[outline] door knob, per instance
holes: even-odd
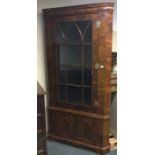
[[[94,67],[95,70],[102,69],[104,69],[104,65],[99,65],[97,62]]]
[[[100,65],[100,68],[103,69],[105,67],[102,65]]]

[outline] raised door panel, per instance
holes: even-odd
[[[75,118],[74,135],[75,140],[77,140],[81,142],[83,142],[89,145],[92,145],[98,147],[96,146],[102,147],[107,146],[107,143],[104,143],[104,137],[107,135],[103,135],[106,133],[103,133],[104,121],[99,119],[87,117],[80,116],[76,116]]]
[[[93,120],[85,117],[77,116],[75,118],[75,124],[74,129],[75,133],[74,131],[75,139],[76,139],[80,141],[82,141],[88,143],[92,143],[93,131],[93,127],[94,123],[93,125]]]
[[[50,111],[49,114],[49,137],[52,133],[53,136],[53,134],[57,136],[63,137],[64,138],[68,138],[72,139],[73,129],[73,116],[69,114],[61,112],[53,111],[48,110]]]

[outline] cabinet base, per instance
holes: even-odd
[[[82,147],[87,149],[91,149],[91,150],[101,154],[104,155],[104,153],[106,153],[110,152],[110,145],[105,147],[93,146],[95,145],[88,144],[80,141],[68,139],[69,138],[60,137],[55,135],[49,134],[48,136],[48,140],[51,141],[51,140],[55,140],[69,144],[79,147]]]

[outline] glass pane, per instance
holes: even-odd
[[[89,105],[91,104],[91,88],[88,88],[84,87],[84,104]]]
[[[64,35],[62,29],[58,26],[57,25],[56,32],[56,42],[59,43],[64,41]]]
[[[68,65],[66,64],[70,65],[77,64],[81,64],[82,62],[82,49],[81,45],[60,45],[58,49],[58,54],[59,52],[58,56],[59,64],[62,65]]]
[[[66,95],[65,90],[65,85],[59,85],[59,100],[64,101],[65,101],[65,93]]]
[[[84,61],[85,65],[92,65],[92,45],[84,45]]]
[[[91,86],[92,75],[92,71],[91,68],[85,68],[84,71],[84,85]]]
[[[81,43],[81,37],[79,32],[78,29],[74,23],[73,22],[70,28],[66,37],[66,41],[68,42],[77,43]]]
[[[62,66],[59,66],[59,83],[65,83],[65,76],[67,69],[66,71],[66,67]]]
[[[82,67],[68,67],[67,74],[67,83],[72,84],[82,84]]]
[[[82,88],[81,87],[69,86],[68,87],[68,101],[72,103],[81,103],[82,101]]]
[[[59,96],[59,100],[63,101],[67,101],[70,103],[80,104],[85,103],[83,104],[90,105],[91,103],[91,87],[85,87],[87,86],[91,86],[92,80],[92,67],[91,69],[92,63],[92,21],[86,20],[85,21],[63,22],[57,24],[56,36],[57,46],[57,62],[59,67],[58,70],[58,83],[59,93],[58,91]],[[83,45],[82,42],[82,37],[84,40]]]
[[[71,22],[60,22],[62,23],[58,23],[56,29],[56,41],[57,43],[61,43],[65,42],[66,36],[69,29],[71,25]]]
[[[92,42],[92,21],[90,21],[90,23],[86,32],[84,41],[87,42]]]
[[[86,21],[78,21],[76,22],[78,25],[82,33],[83,35],[85,31],[87,26],[88,26],[88,25],[90,21],[84,20]]]
[[[64,34],[66,35],[71,25],[71,22],[63,22],[59,23],[59,25],[61,28]]]

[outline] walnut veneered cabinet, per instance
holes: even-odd
[[[103,153],[108,152],[110,148],[109,141],[110,107],[110,89],[111,67],[112,43],[112,27],[113,5],[112,3],[101,3],[97,4],[93,4],[58,8],[45,9],[43,10],[45,25],[46,47],[47,52],[48,74],[49,94],[48,117],[48,138],[73,144],[77,146],[84,147]]]

